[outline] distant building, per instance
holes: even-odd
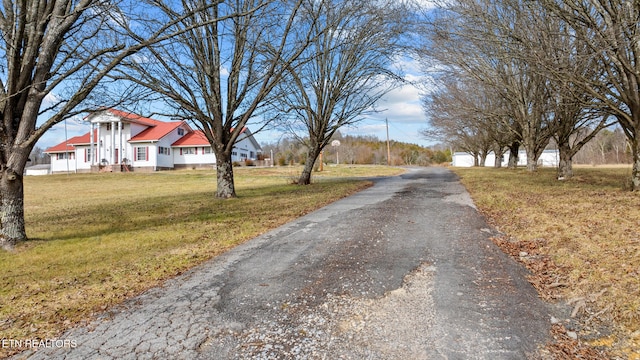
[[[33,165],[26,168],[25,169],[25,175],[30,176],[46,175],[50,173],[50,164],[39,164],[37,165]]]
[[[113,109],[109,109],[90,114],[87,118],[91,125],[90,131],[84,135],[71,138],[44,151],[51,156],[50,173],[71,172],[126,171],[152,171],[185,168],[212,168],[217,162],[209,142],[202,131],[192,129],[186,121],[177,121],[165,122]],[[256,159],[262,150],[248,128],[244,128],[242,134],[232,150],[232,161],[237,162]]]
[[[559,163],[559,155],[558,150],[544,150],[539,159],[538,160],[538,165],[542,167],[556,167]],[[452,157],[452,166],[459,167],[472,167],[474,164],[474,159],[471,154],[462,152],[455,152]],[[526,151],[520,150],[518,154],[518,166],[527,166],[527,158]],[[485,166],[492,167],[495,163],[495,154],[491,151],[486,158]],[[503,156],[501,162],[502,166],[508,166],[509,154],[510,154],[508,150]]]

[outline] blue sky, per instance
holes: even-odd
[[[421,106],[420,91],[417,86],[407,84],[388,93],[377,103],[376,108],[381,112],[366,116],[354,126],[346,127],[340,130],[343,135],[366,136],[374,136],[382,140],[386,140],[386,130],[385,119],[388,119],[389,127],[389,139],[398,141],[426,146],[434,143],[423,138],[418,132],[426,127],[426,118]],[[256,134],[257,140],[262,143],[270,143],[277,142],[282,136],[282,132],[272,131]],[[418,79],[415,75],[406,75],[408,79],[414,81]]]

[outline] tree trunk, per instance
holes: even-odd
[[[9,168],[6,168],[0,175],[0,192],[1,196],[0,207],[0,247],[9,250],[13,248],[18,241],[23,241],[27,239],[24,218],[24,197],[23,178],[22,173],[18,173]]]
[[[636,191],[640,190],[640,141],[634,138],[631,142],[633,159],[633,164],[631,180],[631,190]]]
[[[298,185],[307,185],[311,184],[311,176],[315,162],[321,150],[316,148],[315,146],[311,146],[307,152],[307,156],[303,170],[298,180]]]
[[[538,165],[537,163],[539,156],[535,149],[535,145],[529,144],[528,147],[526,143],[525,142],[525,147],[527,159],[527,171],[529,172],[533,172],[537,171]]]
[[[497,168],[501,168],[502,166],[502,158],[504,154],[504,152],[502,151],[494,151],[495,158],[494,159],[494,167]]]
[[[509,156],[508,167],[511,169],[517,169],[519,148],[520,146],[519,142],[513,142],[509,147]]]
[[[558,171],[557,175],[559,180],[566,180],[570,179],[573,175],[572,166],[572,153],[571,149],[566,146],[559,146],[559,160]]]
[[[479,166],[481,167],[485,167],[487,155],[487,152],[483,151],[479,153],[479,158],[480,158],[479,162]]]
[[[234,181],[233,168],[231,158],[229,155],[224,152],[220,154],[216,154],[217,187],[216,197],[225,199],[232,198],[236,197]]]
[[[537,160],[534,155],[532,158],[528,153],[527,158],[527,171],[529,172],[533,172],[537,171]]]

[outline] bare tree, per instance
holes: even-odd
[[[618,164],[626,162],[626,155],[629,145],[628,139],[627,139],[622,130],[618,127],[614,128],[614,133],[612,147],[614,151],[614,155],[613,158],[615,159],[614,163]]]
[[[537,16],[529,18],[531,23],[529,61],[547,78],[546,87],[550,94],[549,103],[554,138],[559,151],[558,179],[568,179],[573,175],[572,160],[576,153],[601,130],[611,125],[607,115],[602,112],[599,102],[590,94],[581,88],[580,82],[584,80],[597,81],[606,73],[588,47],[589,40],[575,33],[566,22],[547,9],[539,2],[526,3]]]
[[[545,0],[544,4],[570,25],[575,36],[586,40],[591,55],[599,65],[603,75],[596,79],[580,76],[575,76],[575,81],[591,96],[599,100],[609,113],[616,118],[630,142],[634,160],[631,178],[633,191],[640,189],[640,54],[638,47],[640,40],[640,2],[619,0],[591,0],[583,1],[567,0],[559,1]]]
[[[530,60],[533,28],[531,19],[539,16],[521,1],[459,0],[445,2],[445,8],[441,10],[427,29],[428,38],[424,53],[429,57],[448,67],[450,76],[467,76],[483,84],[482,90],[491,92],[500,99],[505,115],[501,117],[514,135],[513,145],[518,144],[523,146],[527,152],[527,167],[531,172],[537,168],[537,160],[548,143],[553,133],[549,103],[550,96],[547,79]]]
[[[512,136],[511,129],[505,126],[504,114],[500,98],[495,98],[495,93],[485,90],[482,83],[470,78],[457,77],[457,78],[442,79],[439,87],[423,97],[423,106],[428,117],[429,128],[422,131],[423,136],[436,140],[446,142],[457,148],[474,156],[474,166],[485,166],[486,157],[491,150],[496,156],[495,167],[501,166],[501,158]]]
[[[32,150],[29,156],[29,160],[30,160],[29,164],[33,165],[44,164],[48,164],[50,163],[50,159],[48,155],[44,153],[44,149],[37,146],[35,146]]]
[[[146,62],[129,62],[130,72],[119,74],[123,78],[143,86],[160,95],[169,105],[166,115],[188,119],[201,129],[211,144],[216,157],[217,181],[217,198],[236,198],[231,157],[234,145],[251,119],[264,116],[264,106],[272,101],[272,91],[282,79],[283,75],[301,55],[311,40],[312,33],[310,27],[315,21],[313,12],[307,10],[316,6],[314,0],[235,0],[216,2],[210,7],[185,18],[178,23],[181,28],[192,28],[175,39],[149,47],[145,52]],[[184,0],[189,8],[201,7],[211,1],[205,0]],[[164,8],[168,18],[179,19],[182,15],[171,8]],[[193,29],[193,25],[207,21],[207,25]]]
[[[54,125],[97,105],[108,106],[127,97],[128,93],[113,94],[115,84],[105,83],[105,76],[117,66],[122,60],[135,54],[150,43],[174,36],[174,22],[157,19],[143,18],[150,8],[143,6],[135,7],[139,13],[128,12],[134,7],[126,9],[122,5],[131,5],[127,2],[95,0],[52,0],[48,1],[4,0],[0,11],[0,51],[2,64],[0,68],[0,195],[0,247],[12,248],[16,242],[27,239],[24,220],[24,192],[22,175],[30,153],[39,138]],[[159,21],[163,24],[153,32],[142,31],[136,34],[130,32],[129,23],[145,23],[137,20]],[[106,90],[94,100],[92,96],[98,89]],[[47,118],[42,124],[37,124],[40,115]]]
[[[397,78],[390,68],[398,43],[398,37],[402,29],[400,18],[403,7],[392,0],[375,2],[360,0],[348,2],[326,0],[315,2],[313,10],[318,14],[318,21],[311,26],[316,39],[305,53],[305,62],[296,68],[291,68],[288,79],[279,86],[278,108],[284,113],[286,127],[306,143],[308,150],[304,168],[297,184],[309,184],[314,165],[321,151],[327,146],[338,129],[361,120],[361,116],[374,111],[373,107],[377,100],[391,89],[388,81]]]
[[[631,163],[631,149],[629,146],[629,142],[620,127],[604,129],[596,134],[593,138],[582,147],[575,157],[577,163],[595,165],[613,163],[617,164],[624,163]],[[576,134],[577,138],[583,136],[582,134]]]

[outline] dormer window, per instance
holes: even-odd
[[[184,130],[183,128],[179,128],[177,129],[178,135],[183,136],[184,134]]]

